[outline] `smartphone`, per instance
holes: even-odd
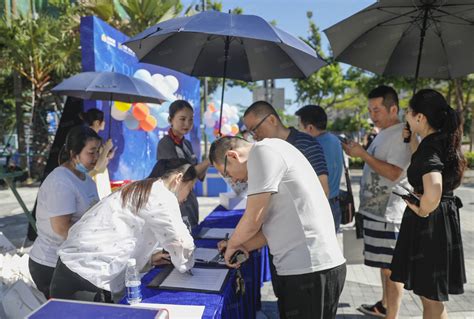
[[[412,135],[410,127],[408,121],[406,124],[406,130],[407,128],[410,133],[410,136],[405,138],[404,137],[404,141],[403,139],[404,143],[409,143],[411,138],[411,133]]]
[[[411,190],[405,186],[401,185],[398,185],[405,190],[414,197],[418,199],[418,200],[420,199],[418,195],[416,194]]]
[[[412,193],[406,194],[401,194],[394,191],[392,193],[396,195],[401,197],[403,199],[414,205],[418,206],[420,205],[420,201],[419,198],[411,194]]]
[[[337,137],[338,137],[341,142],[341,143],[346,144],[350,141],[346,138],[338,135]]]

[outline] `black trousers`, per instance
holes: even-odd
[[[76,273],[72,271],[59,259],[52,279],[50,290],[52,299],[53,298],[98,302],[114,303],[112,301],[110,292],[100,289]]]
[[[50,299],[50,285],[53,275],[55,268],[43,265],[36,262],[29,258],[28,264],[30,273],[32,278],[38,289],[45,295],[46,299]]]
[[[346,264],[342,265],[326,270],[301,275],[277,276],[278,284],[278,305],[280,314],[280,318],[285,319],[295,318],[302,319],[328,319],[336,317],[337,310],[339,299],[343,289],[346,275]]]

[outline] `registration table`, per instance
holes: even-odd
[[[265,248],[260,251],[252,252],[249,259],[242,265],[240,270],[245,283],[245,293],[242,295],[236,293],[236,270],[232,270],[220,293],[209,293],[163,289],[148,288],[147,285],[163,268],[157,268],[153,269],[142,278],[142,285],[143,303],[175,304],[182,305],[202,305],[206,307],[202,318],[208,319],[215,318],[255,318],[256,311],[260,309],[260,288],[263,282],[270,280],[270,275],[268,261],[268,250]],[[243,213],[242,210],[227,210],[219,205],[193,232],[194,235],[199,234],[200,228],[234,228],[239,221]],[[196,247],[211,248],[216,248],[218,240],[204,239],[195,239]]]

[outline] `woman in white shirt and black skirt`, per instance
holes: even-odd
[[[182,273],[192,268],[194,264],[193,252],[195,246],[192,238],[181,218],[179,203],[184,201],[193,187],[196,180],[196,170],[183,159],[160,160],[156,165],[157,178],[150,178],[132,183],[105,198],[93,207],[70,229],[68,238],[59,249],[59,259],[51,284],[51,297],[56,298],[91,301],[108,301],[107,292],[111,292],[115,300],[122,296],[125,286],[125,272],[128,258],[136,259],[137,269],[144,269],[148,264],[156,265],[171,262]],[[159,252],[152,254],[158,242],[169,254]]]

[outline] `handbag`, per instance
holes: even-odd
[[[347,191],[340,189],[339,194],[339,201],[341,213],[341,224],[347,224],[352,222],[354,218],[355,212],[354,200],[353,195],[350,178],[349,171],[346,165],[344,159],[343,161],[344,169],[347,188]]]

